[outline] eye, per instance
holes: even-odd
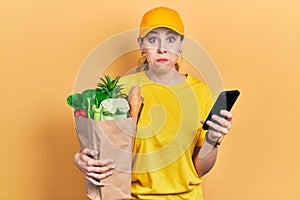
[[[173,37],[169,37],[167,40],[168,42],[173,43],[176,39]]]
[[[154,43],[157,42],[157,38],[155,37],[150,37],[149,40],[150,43]]]

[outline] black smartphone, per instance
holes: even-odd
[[[211,119],[212,115],[217,115],[223,118],[226,118],[223,116],[221,116],[220,112],[221,110],[225,110],[230,111],[237,99],[240,94],[241,93],[237,90],[232,90],[228,91],[222,91],[219,95],[211,110],[204,123],[201,129],[208,130],[209,126],[205,123],[209,120],[215,123],[219,123]]]

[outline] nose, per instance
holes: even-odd
[[[161,54],[166,53],[166,49],[158,48],[158,53]]]
[[[162,43],[160,40],[159,45],[157,50],[159,54],[162,54],[167,52],[165,47],[164,46],[163,41]]]

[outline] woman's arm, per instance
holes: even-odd
[[[227,135],[229,130],[231,129],[231,125],[232,115],[231,113],[225,110],[221,110],[221,115],[225,116],[225,119],[215,115],[212,116],[212,120],[213,119],[219,123],[219,124],[208,121],[207,123],[210,127],[209,131],[206,134],[205,140],[201,148],[195,148],[193,159],[196,170],[199,176],[201,177],[208,173],[213,167],[216,161],[218,152],[218,143],[223,136]]]
[[[200,157],[200,152],[201,148],[195,148],[194,155],[194,165],[199,176],[201,177],[208,173],[213,167],[216,161],[217,157],[218,150],[218,146],[214,146],[210,147],[208,147],[213,149],[203,158]],[[205,145],[210,146],[212,145],[205,142],[202,147],[207,146]]]
[[[87,148],[82,151],[78,151],[75,155],[74,159],[75,163],[80,170],[85,176],[85,178],[95,185],[99,186],[103,186],[103,183],[100,182],[100,180],[104,179],[112,175],[113,171],[112,170],[116,167],[113,165],[111,165],[113,161],[109,159],[107,160],[98,160],[91,158],[99,153],[97,151],[88,149]]]

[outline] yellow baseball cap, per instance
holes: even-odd
[[[162,27],[169,28],[182,35],[184,35],[184,27],[181,19],[179,14],[174,10],[166,7],[157,7],[147,12],[143,15],[142,20],[140,26],[140,31],[139,36],[142,38],[148,34],[146,33],[148,33],[155,28]]]

